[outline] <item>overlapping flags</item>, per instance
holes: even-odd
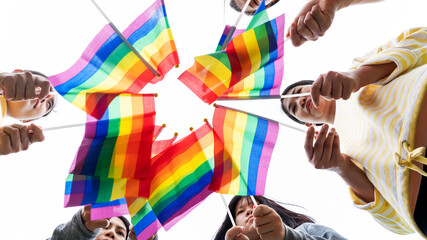
[[[197,206],[213,192],[237,195],[264,195],[266,176],[272,152],[277,138],[278,124],[256,116],[217,106],[213,118],[213,128],[207,123],[176,143],[177,134],[170,139],[156,140],[164,126],[155,126],[154,94],[137,94],[146,84],[157,80],[154,76],[107,25],[92,42],[75,65],[65,72],[50,78],[57,90],[68,100],[89,113],[84,138],[72,165],[66,182],[65,207],[92,204],[92,218],[97,219],[130,214],[138,239],[147,239],[162,227],[167,230]],[[283,72],[283,15],[269,22],[263,2],[246,31],[235,35],[228,45],[226,50],[207,55],[196,57],[196,63],[179,78],[206,103],[211,103],[219,97],[257,97],[273,94],[280,85]],[[157,1],[122,33],[141,54],[162,76],[179,62],[164,8],[163,0]]]
[[[115,98],[114,94],[125,93],[138,94],[146,84],[157,81],[156,77],[131,50],[121,39],[111,26],[107,24],[95,37],[83,53],[79,60],[69,69],[62,73],[49,77],[52,84],[59,93],[67,100],[96,118],[102,116],[110,101]],[[159,73],[161,78],[174,66],[179,64],[177,52],[173,37],[170,29],[163,0],[157,0],[144,12],[123,32],[124,36],[148,63]],[[93,93],[107,93],[111,95],[100,95],[92,96]],[[96,109],[96,114],[92,111]]]
[[[280,87],[283,75],[283,58],[284,30],[284,14],[275,19],[268,21],[264,4],[261,4],[248,29],[242,33],[234,37],[227,45],[226,50],[196,57],[194,65],[182,74],[179,79],[203,101],[210,104],[219,98],[244,98],[268,96],[280,93]],[[220,42],[220,46],[225,39],[223,33]],[[229,31],[230,27],[226,27],[224,33]]]

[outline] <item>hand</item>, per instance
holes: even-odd
[[[342,172],[346,164],[349,159],[347,155],[341,153],[340,146],[339,137],[334,128],[332,128],[328,133],[329,126],[326,124],[324,124],[321,129],[313,146],[313,141],[315,133],[314,127],[310,127],[307,132],[306,137],[305,143],[304,147],[309,161],[316,169],[328,169],[338,173],[339,174]]]
[[[321,74],[316,80],[311,87],[311,96],[313,103],[314,107],[319,107],[320,97],[321,96],[328,100],[334,100],[341,99],[347,100],[351,96],[352,92],[355,92],[359,90],[359,83],[361,82],[358,75],[357,76],[356,71],[344,72],[337,72],[331,71],[325,74]]]
[[[243,233],[244,229],[245,228],[240,226],[236,226],[231,228],[227,231],[225,238],[225,240],[249,240],[249,238],[245,235]]]
[[[278,213],[273,209],[265,205],[258,205],[253,212],[255,229],[260,236],[262,240],[283,240],[286,235],[286,231],[283,225],[282,220]]]
[[[108,227],[110,223],[108,219],[91,220],[91,206],[89,205],[84,207],[82,212],[81,215],[82,220],[85,226],[89,231],[93,232],[97,229],[99,228],[103,228]]]
[[[130,240],[137,240],[137,239],[133,226],[130,226],[130,230],[128,235]],[[152,238],[150,236],[149,240]]]
[[[37,142],[43,142],[44,138],[43,132],[41,128],[33,124],[28,126],[19,124],[12,124],[14,125],[0,127],[0,155],[5,155],[18,152],[27,150],[32,143]]]
[[[48,79],[38,75],[34,75],[29,72],[14,72],[12,73],[5,73],[0,75],[0,90],[6,100],[15,101],[22,101],[28,99],[33,99],[37,98],[41,100],[45,98],[49,93],[53,89]]]
[[[301,45],[307,41],[316,41],[320,37],[324,35],[331,25],[336,11],[339,7],[335,4],[340,1],[316,0],[311,0],[303,7],[291,25],[288,30],[287,37],[289,37],[293,44],[296,47]]]

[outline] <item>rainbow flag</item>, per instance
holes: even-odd
[[[213,119],[213,128],[215,133],[221,141],[220,145],[215,145],[215,150],[224,148],[223,154],[215,154],[215,167],[211,183],[209,189],[218,193],[236,195],[263,195],[264,191],[268,168],[273,150],[278,136],[279,125],[256,116],[218,106],[215,109]]]
[[[131,217],[131,221],[133,225],[134,230],[138,240],[146,240],[157,232],[162,226],[157,217],[153,211],[147,199],[145,198],[127,198],[129,213]]]
[[[121,94],[111,102],[103,117],[99,121],[88,115],[84,138],[70,169],[69,173],[81,175],[95,176],[107,178],[148,178],[149,174],[154,127],[155,110],[154,99],[154,95]]]
[[[90,96],[94,93],[108,93],[112,94],[127,93],[137,94],[148,83],[158,80],[154,74],[150,71],[119,37],[108,23],[95,37],[83,53],[79,60],[69,69],[62,73],[49,77],[52,84],[59,93],[67,100],[96,118],[102,117],[103,112],[95,116],[88,108],[89,104],[95,109],[106,109],[105,103],[108,107],[108,101]],[[179,63],[176,47],[169,25],[163,0],[157,0],[144,12],[123,32],[124,36],[151,66],[163,77],[171,68]],[[91,100],[90,104],[87,99]]]
[[[282,58],[283,54],[283,41],[284,15],[282,15],[277,18],[259,25],[244,32],[234,37],[227,46],[226,50],[196,57],[193,66],[188,69],[178,78],[201,99],[206,103],[210,104],[228,91],[225,97],[231,92],[247,90],[247,91],[254,90],[252,94],[258,91],[267,94],[264,90],[269,91],[268,89],[273,87],[277,88],[277,82],[280,78],[280,68],[277,69],[277,78],[271,79],[271,66],[279,67],[280,63],[274,64],[275,61]],[[255,77],[250,78],[244,86],[240,86],[235,90],[228,90],[249,76],[268,65],[271,65],[266,73],[258,73],[257,78],[262,79],[262,83],[255,83]]]
[[[118,179],[73,174],[69,174],[66,180],[64,202],[64,207],[68,207],[90,205],[101,203],[107,203],[125,197],[148,197],[150,183],[149,179],[116,178]]]
[[[213,132],[207,123],[176,143],[163,152],[152,159],[152,169],[156,169],[152,173],[149,202],[150,206],[160,222],[166,230],[170,229],[174,224],[185,216],[211,193],[208,189],[209,184],[211,180],[214,161],[214,143]]]
[[[283,69],[284,61],[283,63],[284,31],[284,18],[279,18],[272,21],[272,25],[274,33],[277,37],[278,44],[278,55],[281,55],[275,61],[268,64],[252,74],[248,76],[229,89],[222,95],[218,98],[223,99],[250,98],[264,97],[265,96],[280,95],[280,90],[283,77]],[[247,29],[251,29],[264,23],[270,20],[269,19],[265,7],[264,1],[262,1],[257,11],[253,17]],[[217,52],[219,50],[231,28],[232,27],[227,25],[224,30],[217,48]],[[241,29],[236,29],[232,37],[233,38],[246,30]]]
[[[129,213],[126,198],[119,198],[121,199],[114,200],[109,202],[93,204],[91,206],[91,220],[95,220],[108,218],[117,217],[130,214]]]

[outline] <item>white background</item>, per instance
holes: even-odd
[[[47,239],[58,224],[68,221],[78,208],[63,208],[64,187],[68,169],[82,139],[84,127],[45,132],[46,141],[32,145],[28,151],[0,157],[0,239]],[[10,1],[0,0],[0,71],[11,71],[17,68],[38,70],[49,75],[57,74],[67,69],[75,62],[91,40],[106,22],[88,0],[61,1],[55,0],[18,0]],[[348,189],[340,178],[331,172],[316,170],[307,162],[303,148],[304,134],[281,126],[275,151],[273,155],[267,180],[266,195],[283,202],[297,204],[305,208],[289,208],[310,215],[320,224],[331,227],[349,239],[420,239],[417,235],[400,236],[385,230],[366,213],[353,207],[348,194]],[[354,57],[358,56],[396,36],[405,29],[425,25],[427,2],[423,0],[391,0],[379,3],[351,7],[338,12],[331,28],[323,39],[295,48],[288,41],[285,45],[285,60],[283,88],[292,82],[303,79],[314,79],[320,74],[329,70],[347,70]],[[156,85],[146,87],[143,92],[156,92],[160,95],[156,100],[157,124],[168,124],[159,138],[168,138],[178,131],[181,138],[189,133],[188,127],[201,127],[204,118],[212,119],[213,107],[205,104],[176,79],[183,71],[192,65],[194,56],[213,52],[225,23],[233,24],[238,15],[220,0],[165,0],[169,19],[181,60],[180,68],[171,70],[163,81]],[[225,216],[225,209],[218,195],[213,193],[209,198],[168,232],[160,230],[159,239],[211,239]],[[100,0],[98,2],[121,31],[151,4],[152,0],[124,0],[120,1]],[[45,128],[50,127],[85,122],[85,115],[62,98],[54,114],[37,122]],[[281,114],[278,101],[263,100],[220,103],[263,115],[296,126]],[[305,2],[301,0],[283,0],[268,11],[271,19],[286,12],[286,29]],[[244,16],[239,26],[244,29],[251,18]]]

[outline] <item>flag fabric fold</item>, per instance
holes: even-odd
[[[178,78],[203,101],[210,104],[220,97],[227,98],[244,98],[273,95],[280,92],[280,86],[283,75],[283,60],[284,28],[284,14],[268,22],[265,9],[256,15],[247,30],[233,38],[227,45],[225,51],[221,51],[201,56],[195,57],[195,63]],[[230,30],[227,26],[222,37],[219,44],[225,40],[224,34]]]
[[[126,45],[114,31],[108,23],[95,37],[83,53],[79,60],[69,69],[62,73],[49,77],[52,84],[58,92],[67,100],[88,113],[97,118],[101,117],[109,102],[104,99],[100,99],[90,96],[94,93],[107,93],[111,94],[128,93],[138,94],[147,83],[159,80]],[[123,32],[124,36],[154,69],[163,76],[174,66],[179,64],[175,43],[170,29],[163,0],[157,0],[144,12]],[[89,102],[93,109],[97,109],[101,113],[95,114],[88,109]],[[91,99],[90,103],[87,99]]]
[[[215,155],[215,166],[211,184],[209,189],[217,193],[236,195],[263,195],[264,192],[267,173],[272,153],[277,139],[279,127],[278,124],[252,115],[219,106],[216,106],[213,119],[213,128],[220,141],[218,149],[224,148],[224,151]]]
[[[113,100],[102,118],[98,120],[88,115],[84,138],[74,160],[70,169],[69,173],[83,175],[95,176],[107,178],[148,178],[151,155],[151,150],[153,139],[155,112],[154,95],[125,94],[121,94]]]

